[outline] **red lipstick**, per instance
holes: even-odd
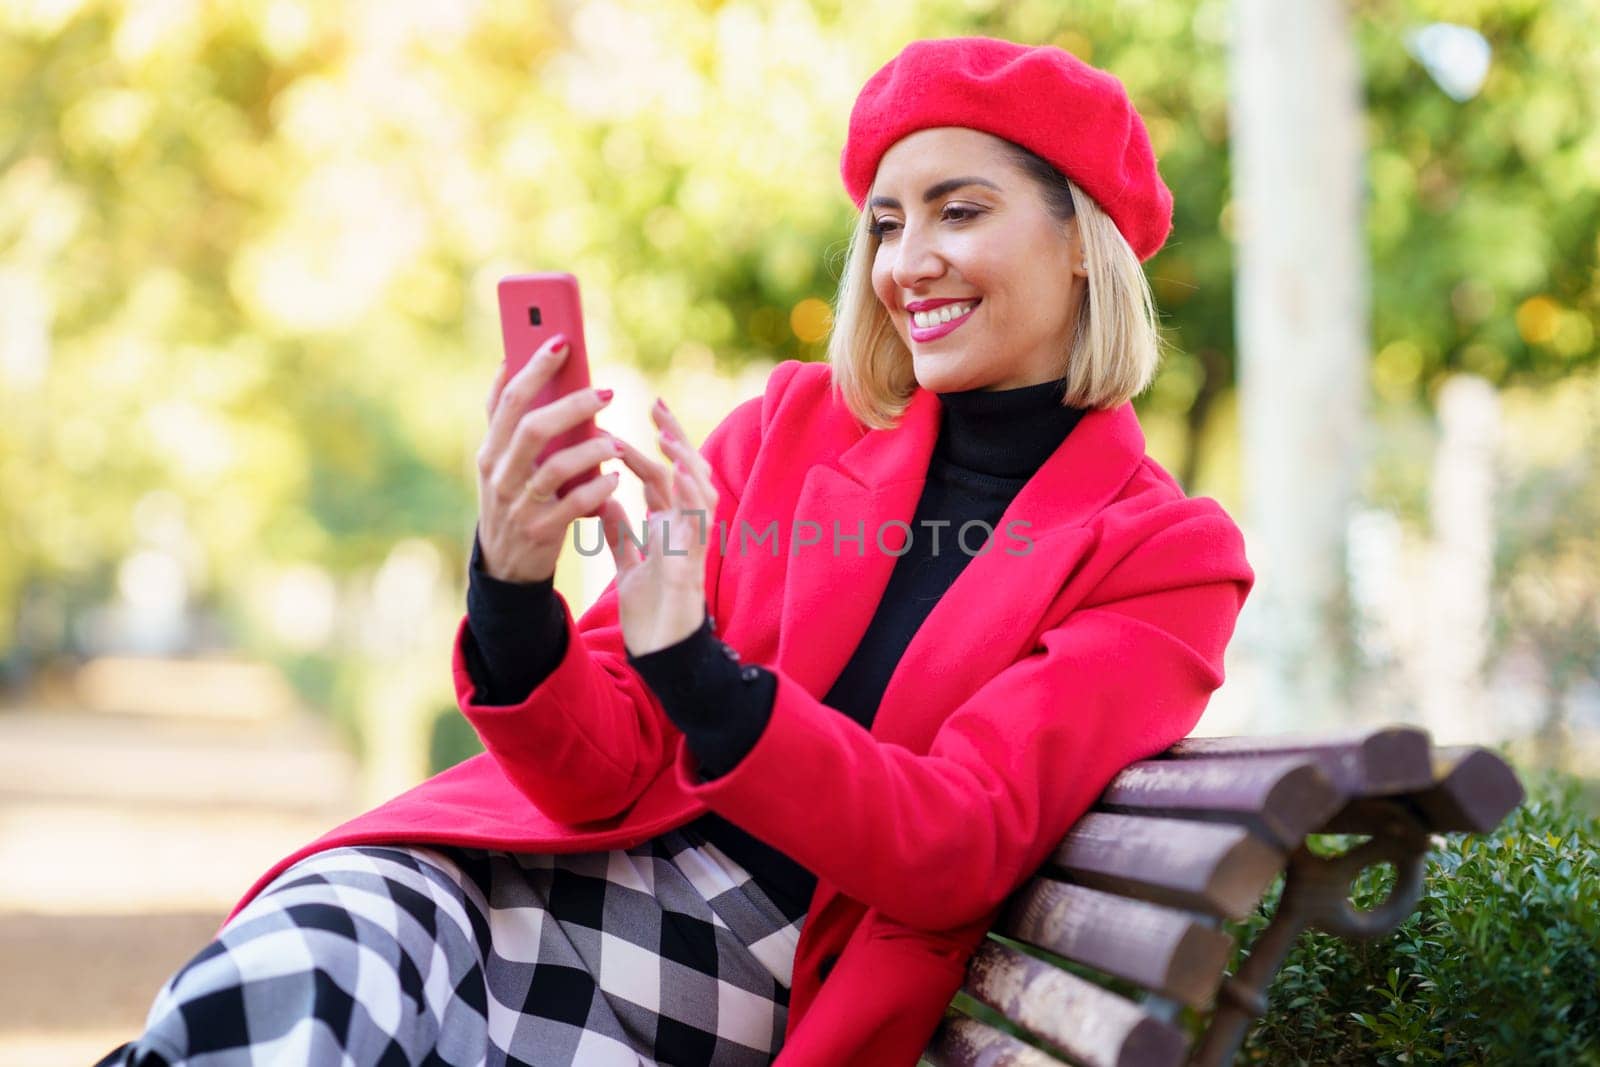
[[[943,337],[957,329],[972,317],[981,301],[970,301],[972,308],[960,317],[925,328],[917,326],[914,321],[907,322],[912,340],[918,343],[927,343]],[[966,303],[969,301],[942,300],[925,302],[933,307],[954,303]]]
[[[904,306],[907,312],[912,313],[934,309],[948,304],[966,302],[977,302],[975,298],[943,298],[908,302]]]

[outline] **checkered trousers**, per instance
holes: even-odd
[[[551,855],[429,845],[351,846],[318,851],[285,870],[161,988],[139,1038],[114,1050],[97,1065],[225,1067],[266,1064],[409,1065],[530,1064],[534,1067],[761,1065],[770,1064],[783,1040],[795,947],[805,917],[783,915],[733,859],[685,828],[625,850]]]

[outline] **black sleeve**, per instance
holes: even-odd
[[[484,572],[481,546],[475,533],[471,558],[467,599],[468,626],[462,654],[473,683],[478,704],[501,706],[521,704],[559,665],[568,647],[565,610],[554,591],[553,577],[540,582],[520,583],[498,580]]]
[[[727,773],[752,749],[770,719],[777,686],[775,675],[764,667],[740,664],[737,652],[715,635],[709,614],[697,631],[673,645],[638,656],[628,654],[628,661],[660,700],[667,715],[682,732],[699,765],[702,779],[709,780]]]

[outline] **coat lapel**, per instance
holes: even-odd
[[[871,732],[879,738],[923,752],[946,715],[1013,660],[1026,653],[1034,631],[1092,538],[1083,525],[1116,495],[1144,458],[1145,440],[1131,403],[1086,415],[1011,502],[999,522],[989,548],[972,558],[917,631],[889,680]],[[830,464],[814,465],[804,480],[792,520],[817,522],[819,543],[792,551],[781,607],[778,663],[819,699],[829,689],[860,642],[884,592],[903,542],[903,530],[886,523],[912,521],[923,487],[943,412],[936,393],[919,388],[896,428],[868,431]],[[854,542],[841,541],[837,556],[832,551],[834,522],[843,535],[864,532],[860,554]],[[882,528],[885,551],[878,548],[876,534]]]
[[[791,529],[803,521],[818,523],[820,543],[795,549],[785,577],[780,622],[778,661],[796,681],[819,698],[826,693],[859,643],[885,589],[899,550],[904,546],[903,530],[884,524],[909,521],[921,496],[940,421],[940,406],[936,393],[919,388],[895,428],[870,430],[828,464],[819,462],[807,471],[792,518]],[[833,523],[837,522],[841,538],[837,555],[833,551]],[[861,545],[841,539],[859,532],[863,535]],[[877,533],[882,529],[885,550],[878,549]]]

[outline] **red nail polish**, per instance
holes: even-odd
[[[614,390],[608,388],[597,390],[597,395],[601,402],[608,402],[614,395]]]

